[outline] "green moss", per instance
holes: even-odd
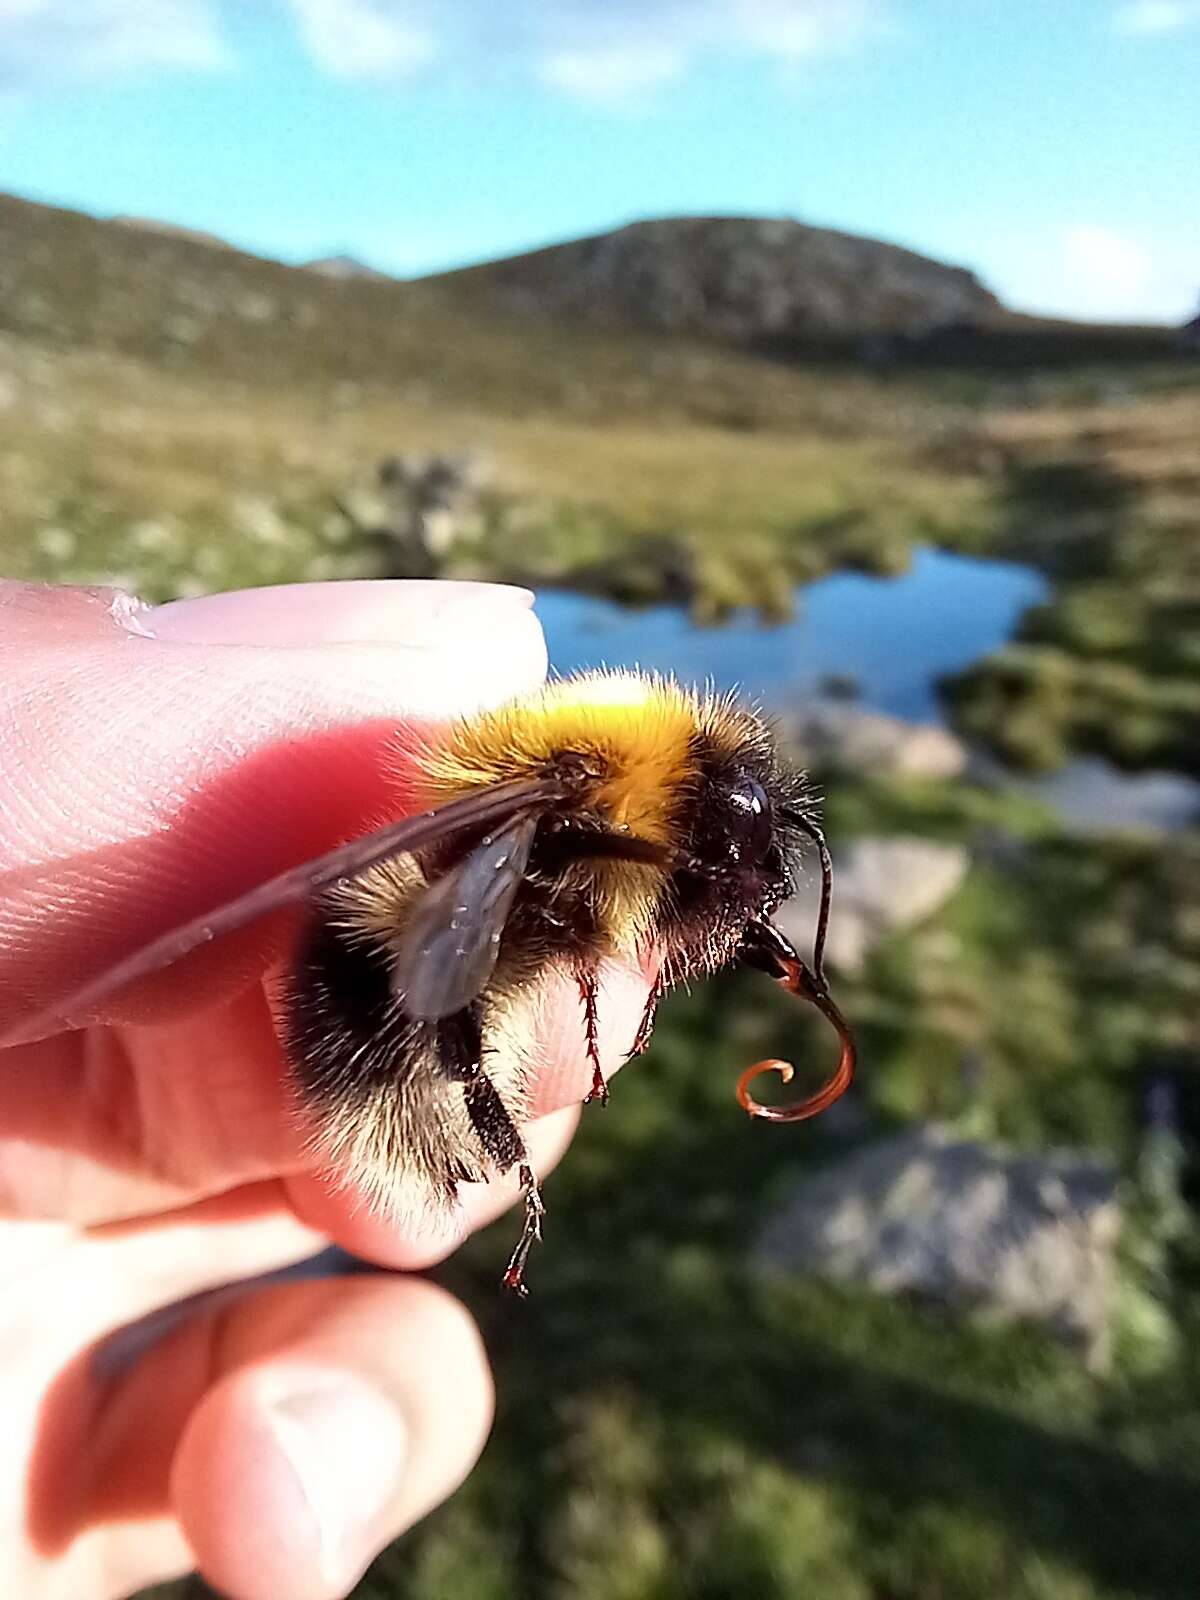
[[[1200,679],[1167,676],[1124,663],[1040,645],[1013,645],[954,677],[943,680],[942,688],[961,729],[1017,766],[1042,771],[1061,765],[1073,751],[1096,752],[1127,768],[1170,767],[1200,773]]]

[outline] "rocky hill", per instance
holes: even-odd
[[[715,336],[745,344],[838,342],[876,333],[922,335],[941,328],[983,325],[1003,313],[998,301],[969,270],[944,264],[891,244],[789,221],[719,217],[641,221],[617,230],[441,276],[439,282],[468,284],[501,310],[599,323],[625,323],[670,333]]]
[[[806,359],[829,352],[853,365],[952,366],[979,374],[1072,368],[1098,361],[1157,362],[1175,355],[1173,330],[1055,322],[1006,312],[972,274],[888,245],[788,222],[688,219],[641,223],[607,234],[460,271],[409,281],[346,270],[344,263],[286,266],[168,224],[107,220],[0,194],[0,332],[63,349],[118,352],[159,367],[270,385],[374,384],[511,413],[514,405],[626,416],[650,412],[781,426],[809,401],[762,353]]]
[[[367,278],[372,279],[385,278],[389,275],[381,272],[349,254],[338,254],[308,261],[303,264],[306,270],[339,279]]]
[[[230,250],[234,248],[227,240],[214,234],[159,219],[125,214],[118,214],[109,219],[115,225],[154,236],[171,238],[222,250]]]

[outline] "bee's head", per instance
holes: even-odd
[[[681,815],[681,846],[668,897],[671,932],[685,944],[724,949],[739,938],[747,922],[768,915],[793,891],[804,833],[797,823],[807,801],[801,776],[781,763],[757,726],[758,737],[733,750],[712,748],[698,752],[696,781]]]

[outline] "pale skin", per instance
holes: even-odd
[[[195,1567],[234,1600],[324,1600],[347,1593],[376,1552],[450,1494],[472,1468],[491,1424],[492,1384],[480,1338],[463,1307],[432,1285],[402,1274],[435,1262],[515,1203],[517,1176],[464,1188],[460,1212],[432,1229],[400,1228],[368,1213],[305,1146],[279,1045],[272,986],[290,929],[286,923],[241,934],[0,1060],[0,1592],[38,1600],[110,1600]],[[165,928],[403,810],[404,758],[395,733],[505,699],[542,681],[546,651],[526,593],[477,585],[315,585],[145,609],[107,592],[0,584],[0,1027],[8,1030]],[[547,1009],[534,1120],[526,1132],[536,1170],[545,1176],[568,1144],[591,1079],[575,986],[565,981]],[[133,1340],[118,1330],[194,1294],[303,1261],[332,1241],[393,1271],[345,1278],[310,1277],[214,1297]],[[619,1064],[636,1030],[647,988],[641,976],[614,970],[604,976],[599,1043],[606,1074]]]

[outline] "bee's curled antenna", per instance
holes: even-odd
[[[790,993],[813,1004],[828,1020],[838,1035],[841,1051],[836,1069],[825,1085],[811,1096],[786,1106],[766,1106],[753,1098],[748,1085],[765,1072],[776,1071],[786,1083],[792,1079],[795,1068],[788,1062],[772,1058],[753,1064],[739,1075],[736,1091],[739,1104],[751,1116],[779,1122],[796,1122],[814,1117],[836,1102],[852,1083],[856,1065],[856,1044],[848,1023],[832,999],[823,973],[823,955],[831,901],[832,867],[827,846],[822,832],[799,812],[792,812],[788,818],[813,838],[821,857],[822,886],[814,948],[814,964],[811,972],[784,935],[768,921],[753,921],[746,930],[740,952],[742,959],[766,971]]]
[[[763,1060],[746,1069],[738,1078],[736,1093],[740,1105],[749,1115],[779,1122],[796,1122],[816,1116],[839,1099],[852,1082],[856,1063],[856,1045],[848,1024],[824,987],[818,985],[804,963],[792,952],[786,959],[786,969],[773,974],[785,989],[816,1006],[835,1028],[841,1045],[839,1062],[833,1074],[823,1087],[811,1096],[787,1106],[770,1106],[761,1104],[750,1095],[749,1086],[753,1079],[768,1071],[777,1071],[785,1083],[790,1081],[794,1072],[791,1063],[776,1059]]]

